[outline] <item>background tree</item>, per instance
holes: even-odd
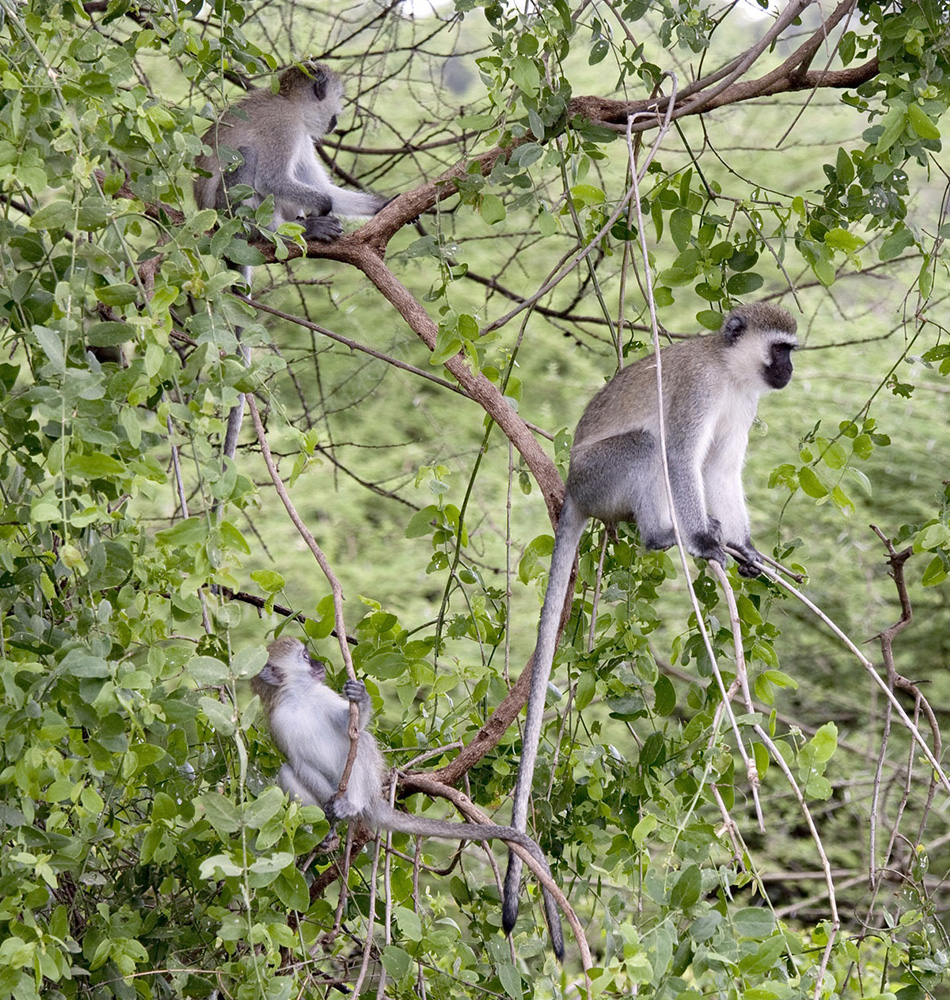
[[[948,187],[939,131],[949,97],[950,31],[945,4],[627,2],[306,4],[0,3],[0,470],[1,996],[321,996],[337,982],[382,996],[555,995],[585,987],[577,946],[562,971],[547,953],[538,906],[524,905],[512,949],[501,936],[494,868],[480,848],[406,843],[306,860],[327,829],[318,810],[287,803],[271,783],[278,764],[247,686],[275,629],[305,636],[339,679],[347,667],[367,679],[406,809],[481,808],[504,820],[518,754],[517,725],[551,539],[574,422],[601,381],[651,347],[651,301],[664,336],[714,329],[736,301],[777,300],[797,314],[803,346],[790,390],[765,402],[746,477],[759,545],[809,577],[803,589],[855,648],[775,580],[721,581],[692,565],[697,613],[675,553],[642,553],[629,526],[610,541],[596,524],[582,545],[576,596],[565,624],[536,789],[532,826],[587,932],[597,993],[678,996],[941,996],[946,965],[947,776],[934,767],[947,692],[949,525],[946,471]],[[350,103],[340,130],[317,150],[337,181],[399,197],[336,243],[306,245],[293,225],[275,239],[244,240],[245,220],[196,211],[189,195],[194,161],[214,112],[293,61],[314,56],[345,75]],[[221,465],[225,415],[241,391],[254,403],[236,463]],[[251,299],[236,296],[225,258],[256,265]],[[255,352],[250,371],[237,353],[236,327]],[[313,572],[315,551],[338,584]],[[714,670],[736,701],[728,712]]]

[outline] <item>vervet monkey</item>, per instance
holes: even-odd
[[[269,645],[267,662],[250,683],[265,709],[272,738],[287,759],[276,778],[280,787],[303,803],[320,805],[332,827],[339,820],[357,819],[374,828],[461,841],[486,841],[498,839],[516,843],[531,853],[548,872],[548,866],[537,844],[521,831],[492,824],[455,823],[416,816],[394,810],[383,796],[382,782],[384,763],[377,743],[367,729],[371,714],[370,698],[362,681],[346,680],[343,697],[325,685],[325,665],[310,657],[302,642],[293,638],[279,638]],[[560,961],[564,957],[564,943],[559,913],[552,897],[542,886],[543,901],[553,949]],[[356,756],[345,794],[337,792],[351,746],[348,732],[351,701],[359,707],[359,734]]]
[[[300,221],[306,238],[329,242],[343,234],[338,216],[372,216],[389,200],[374,194],[345,190],[333,185],[314,152],[314,143],[336,128],[344,94],[340,78],[325,65],[313,62],[290,67],[279,76],[279,91],[256,90],[226,112],[201,138],[211,152],[195,159],[199,173],[193,185],[198,209],[232,210],[238,206],[231,199],[231,190],[241,184],[253,189],[254,194],[241,203],[256,209],[269,195],[274,197],[274,211],[268,228],[277,229],[283,222]],[[243,395],[230,414],[223,453],[230,459],[234,456],[243,415]],[[240,347],[246,365],[250,363],[250,351]],[[250,286],[250,268],[241,268],[246,282]]]
[[[675,510],[685,546],[692,555],[726,565],[725,545],[739,553],[739,573],[755,577],[762,559],[752,544],[741,475],[751,425],[761,394],[787,386],[793,374],[790,353],[797,345],[795,320],[781,307],[759,303],[737,307],[726,318],[719,333],[667,346],[661,350],[667,460]],[[546,693],[556,646],[557,630],[579,542],[590,516],[612,526],[622,521],[636,522],[645,549],[668,549],[675,541],[659,442],[655,359],[650,355],[618,373],[590,402],[577,425],[572,448],[565,497],[556,531],[548,583],[539,624],[519,771],[514,796],[512,826],[524,832],[538,748]],[[521,860],[510,853],[502,917],[509,933],[517,917]]]

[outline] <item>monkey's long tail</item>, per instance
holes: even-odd
[[[568,494],[563,505],[556,533],[547,588],[540,617],[537,643],[534,651],[531,682],[520,762],[513,803],[512,826],[523,834],[526,828],[528,807],[539,745],[546,693],[555,651],[558,625],[566,597],[575,555],[587,519]],[[511,851],[504,885],[503,926],[508,935],[513,931],[518,916],[520,879],[522,870],[522,860]]]
[[[431,836],[458,841],[468,840],[482,842],[501,840],[517,844],[529,852],[543,868],[547,875],[551,875],[547,861],[537,844],[525,834],[511,827],[491,824],[459,823],[430,819],[396,811],[387,805],[373,818],[374,824],[399,832],[416,835]],[[548,927],[552,948],[558,960],[563,962],[565,951],[563,932],[558,907],[552,895],[542,884],[541,889],[546,921]]]

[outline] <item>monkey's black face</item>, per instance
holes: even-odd
[[[315,659],[308,654],[307,658],[311,675],[318,683],[324,683],[326,673],[324,664],[320,661]]]
[[[782,389],[788,384],[792,377],[793,367],[790,354],[795,345],[785,342],[777,342],[770,345],[770,359],[763,372],[765,382],[773,389]]]

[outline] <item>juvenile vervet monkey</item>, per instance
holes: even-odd
[[[306,238],[329,242],[343,234],[338,216],[372,216],[389,200],[374,194],[346,190],[333,185],[314,152],[314,143],[336,127],[343,100],[343,86],[338,76],[323,64],[313,62],[287,68],[280,76],[278,94],[267,90],[254,91],[227,111],[201,138],[211,152],[195,159],[199,173],[193,185],[198,209],[234,210],[230,191],[239,184],[253,188],[254,194],[242,203],[256,209],[269,195],[274,197],[274,213],[268,228],[275,229],[285,222],[300,221]],[[223,454],[233,459],[243,416],[244,400],[242,395],[230,413]],[[251,268],[241,268],[246,284],[250,285]],[[250,362],[250,351],[240,347],[246,365]]]
[[[785,387],[793,376],[790,353],[797,345],[795,320],[781,307],[759,303],[737,307],[726,318],[719,333],[661,348],[667,460],[675,509],[685,546],[692,555],[726,565],[725,544],[740,554],[739,571],[744,576],[757,576],[761,557],[752,544],[741,475],[750,428],[761,394]],[[590,516],[612,526],[621,521],[636,522],[645,549],[667,549],[675,542],[659,447],[655,359],[650,355],[618,373],[590,402],[577,425],[572,448],[565,497],[556,531],[548,583],[540,618],[519,770],[514,796],[512,826],[524,832],[538,748],[546,692],[556,645],[557,630],[578,545]],[[503,910],[504,928],[510,933],[517,917],[521,860],[510,853]]]
[[[248,185],[256,193],[244,203],[255,209],[271,194],[274,198],[274,215],[269,227],[275,229],[284,222],[301,219],[307,238],[328,241],[342,235],[342,228],[336,216],[371,216],[380,210],[389,199],[370,193],[346,190],[332,184],[312,147],[326,134],[335,129],[342,106],[343,86],[338,76],[323,64],[313,62],[287,68],[280,76],[278,94],[267,90],[254,91],[227,111],[205,134],[201,141],[212,150],[195,161],[200,173],[193,185],[198,208],[233,209],[228,190],[237,185]],[[239,153],[243,161],[229,171],[220,154],[224,148]]]
[[[330,824],[357,819],[374,828],[461,841],[486,841],[498,839],[516,843],[530,852],[548,872],[547,863],[537,844],[521,831],[492,824],[455,823],[426,818],[394,810],[384,798],[382,784],[384,765],[377,743],[367,728],[371,714],[370,698],[362,681],[346,680],[343,697],[325,685],[325,665],[311,657],[299,639],[281,637],[269,645],[267,662],[250,683],[265,709],[272,738],[286,758],[276,779],[280,787],[306,805],[315,804],[322,808]],[[349,754],[349,703],[358,704],[360,732],[357,751],[346,792],[339,796],[338,787]],[[553,949],[560,961],[564,955],[563,933],[555,901],[542,886],[545,913]]]

